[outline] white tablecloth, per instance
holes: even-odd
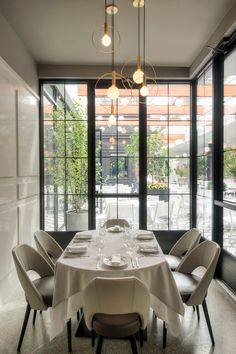
[[[158,256],[138,255],[140,268],[133,268],[130,259],[126,268],[113,268],[106,266],[101,263],[101,267],[96,269],[98,252],[94,240],[98,232],[94,231],[93,234],[92,242],[88,242],[89,247],[85,257],[66,258],[62,255],[56,263],[55,274],[55,286],[53,300],[53,305],[51,311],[51,323],[50,338],[52,339],[60,333],[64,328],[68,319],[76,315],[79,308],[83,306],[83,290],[90,280],[98,276],[111,277],[116,277],[135,276],[144,282],[150,291],[151,299],[151,306],[155,311],[157,316],[166,322],[169,330],[176,336],[179,334],[180,326],[180,319],[179,315],[184,315],[184,307],[173,277],[161,250]],[[127,250],[124,245],[122,233],[107,233],[104,237],[105,246],[102,251],[104,256],[108,256],[118,253],[124,255]],[[154,241],[142,241],[142,243],[149,244],[153,242],[156,246],[157,242],[154,238]]]

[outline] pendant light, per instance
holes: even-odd
[[[145,97],[149,94],[149,90],[146,81],[146,57],[145,59],[146,51],[146,17],[145,4],[144,2],[143,19],[143,63],[144,73],[142,85],[140,89],[140,94],[144,97]]]
[[[143,81],[144,74],[141,68],[141,64],[140,47],[140,6],[138,6],[138,53],[136,63],[136,70],[133,74],[133,79],[135,83],[140,84],[143,82]]]
[[[111,66],[112,66],[111,70],[112,74],[112,83],[110,87],[109,87],[107,91],[107,95],[110,99],[114,100],[118,98],[119,96],[119,90],[116,85],[116,72],[114,66],[114,57],[115,53],[114,50],[115,46],[114,33],[114,12],[113,10],[111,15],[112,17],[112,62]],[[114,0],[112,1],[112,5],[114,8]]]
[[[105,47],[109,47],[111,44],[111,38],[108,32],[107,14],[106,7],[107,9],[107,0],[105,0],[105,5],[104,10],[105,14],[104,31],[103,36],[101,40],[103,46]]]

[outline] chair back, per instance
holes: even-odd
[[[18,277],[22,287],[25,293],[26,298],[31,307],[32,308],[38,310],[46,310],[47,306],[44,301],[42,297],[27,273],[29,271],[34,271],[40,275],[40,277],[51,276],[55,273],[52,268],[44,258],[34,249],[28,245],[22,244],[13,248],[12,253]]]
[[[52,237],[46,232],[42,230],[41,230],[34,232],[34,237],[37,249],[42,256],[47,260],[50,265],[51,265],[54,269],[56,260],[59,258],[63,251],[63,250],[53,237]]]
[[[86,325],[91,331],[93,316],[97,313],[116,315],[134,313],[136,313],[140,316],[142,329],[146,328],[148,318],[150,303],[150,296],[146,286],[141,281],[135,277],[115,278],[105,278],[97,277],[90,282],[84,291],[83,296],[83,306]]]
[[[106,228],[112,227],[116,225],[119,225],[121,227],[130,227],[130,225],[127,220],[123,219],[110,219],[106,221],[103,226]]]
[[[180,257],[184,255],[186,256],[200,241],[201,237],[201,233],[197,228],[193,228],[191,229],[182,235],[182,236],[175,244],[170,251],[169,254],[172,255]]]
[[[212,241],[207,240],[196,246],[186,257],[185,257],[176,270],[176,271],[184,273],[191,274],[196,268],[201,267],[205,267],[205,272],[200,281],[198,285],[191,295],[187,303],[189,306],[201,304],[203,301],[206,295],[208,287],[214,275],[214,274],[220,253],[220,246],[216,243]]]

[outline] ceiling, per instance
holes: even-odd
[[[18,34],[32,55],[36,62],[48,64],[99,65],[110,63],[110,55],[98,52],[92,44],[92,34],[104,21],[104,0],[0,0],[0,10],[9,23]],[[160,66],[172,66],[189,67],[200,52],[207,45],[207,41],[214,32],[224,17],[235,3],[235,0],[147,0],[146,13],[146,37],[146,57],[152,64]],[[115,17],[116,25],[121,37],[120,47],[116,54],[116,63],[121,64],[135,57],[137,49],[137,10],[133,8],[131,0],[115,0],[120,12]]]

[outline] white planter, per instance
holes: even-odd
[[[66,212],[67,216],[67,231],[80,231],[87,230],[88,228],[88,210],[81,210],[81,212],[79,213],[74,212],[76,211],[68,211]]]

